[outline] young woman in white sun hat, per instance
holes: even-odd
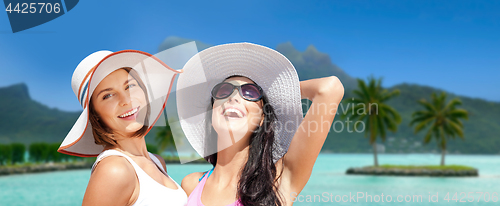
[[[179,77],[177,87],[177,106],[181,126],[186,137],[195,150],[215,167],[211,171],[192,173],[183,179],[182,186],[189,196],[188,205],[293,205],[293,197],[298,195],[309,180],[314,164],[328,134],[338,106],[344,94],[344,89],[339,79],[333,76],[299,82],[295,69],[288,59],[276,51],[263,46],[247,43],[236,43],[215,46],[202,51],[188,61]],[[313,102],[307,114],[303,117],[301,99],[309,99]]]
[[[144,137],[158,119],[163,110],[170,91],[171,82],[179,72],[172,69],[155,57],[147,53],[134,50],[126,50],[118,52],[101,51],[93,53],[80,62],[74,72],[72,80],[72,88],[84,110],[62,144],[58,151],[67,154],[86,157],[97,156],[83,200],[83,205],[186,205],[187,195],[179,185],[167,174],[164,160],[158,155],[151,154],[147,151]]]

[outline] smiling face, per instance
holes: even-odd
[[[225,148],[237,142],[242,139],[249,140],[249,138],[255,129],[261,124],[263,119],[262,100],[254,102],[246,100],[240,96],[238,89],[234,89],[231,95],[224,99],[215,99],[214,101],[212,113],[212,125],[219,137],[218,141],[219,147]],[[234,85],[241,85],[254,82],[245,77],[232,77],[225,80],[225,81]]]
[[[135,78],[130,75],[125,69],[118,69],[107,76],[101,81],[94,91],[91,98],[91,103],[95,111],[102,123],[112,131],[112,133],[122,136],[131,136],[143,127],[146,114],[147,101],[145,93]]]

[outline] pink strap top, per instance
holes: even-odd
[[[187,206],[204,206],[202,202],[201,201],[201,197],[204,186],[209,175],[208,171],[207,173],[205,173],[203,177],[199,183],[196,187],[192,192],[188,198]],[[238,200],[233,203],[225,206],[243,206]]]

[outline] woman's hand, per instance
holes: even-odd
[[[302,98],[312,100],[312,103],[307,113],[296,132],[293,138],[287,153],[282,160],[284,164],[283,172],[281,180],[286,186],[285,192],[294,192],[299,193],[309,180],[314,164],[319,154],[333,122],[338,106],[344,95],[344,88],[338,77],[333,76],[329,77],[300,81],[301,93]]]

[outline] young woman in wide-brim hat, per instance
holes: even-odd
[[[179,77],[177,87],[177,106],[181,128],[189,142],[197,152],[215,167],[206,173],[200,172],[190,174],[183,179],[182,186],[189,196],[188,205],[292,205],[292,197],[298,195],[309,180],[314,164],[328,134],[338,106],[344,94],[344,89],[339,79],[333,76],[299,82],[295,69],[288,59],[276,51],[263,46],[247,43],[236,43],[211,47],[199,53],[188,61]],[[313,100],[307,114],[303,117],[301,99]]]
[[[83,205],[186,205],[187,195],[179,185],[167,174],[164,160],[158,155],[151,154],[147,150],[144,137],[158,119],[163,110],[170,91],[171,82],[179,72],[172,69],[155,57],[144,52],[133,50],[126,50],[118,52],[102,51],[93,53],[80,62],[73,75],[72,82],[72,88],[84,110],[62,144],[58,151],[66,154],[87,157],[97,156],[83,200]]]

